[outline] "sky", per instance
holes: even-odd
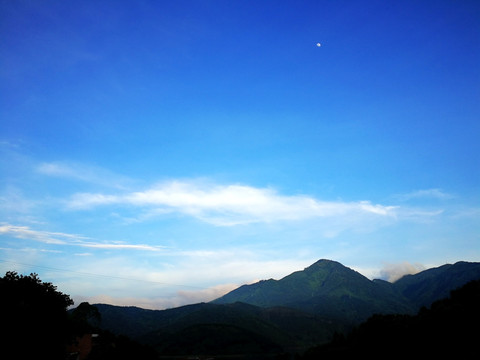
[[[268,278],[279,279],[320,259],[336,260],[372,279],[378,277],[393,281],[403,274],[458,261],[480,261],[480,3],[476,1],[106,1],[17,1],[0,1],[0,274],[13,270],[23,274],[36,273],[76,300],[161,309],[213,299],[240,285]]]

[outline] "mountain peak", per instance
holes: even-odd
[[[320,259],[308,267],[316,265],[326,265],[337,264],[342,265],[338,262],[333,260],[327,259]]]
[[[320,259],[303,270],[295,272],[279,280],[272,280],[265,282],[259,282],[249,285],[245,285],[233,291],[214,301],[216,303],[231,303],[239,301],[262,307],[286,306],[331,317],[344,316],[340,312],[357,318],[355,307],[361,305],[367,315],[371,315],[375,311],[384,310],[379,302],[383,301],[394,310],[408,310],[403,304],[399,304],[391,295],[384,292],[382,288],[359,273],[335,261],[327,259]],[[333,307],[339,314],[335,314],[331,311]]]
[[[345,266],[338,262],[333,260],[327,259],[321,259],[304,269],[306,270],[307,269],[320,267],[324,268],[340,266],[341,267],[345,267]]]

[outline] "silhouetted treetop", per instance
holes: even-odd
[[[19,275],[15,272],[7,272],[4,277],[0,278],[0,315],[5,335],[2,339],[2,346],[4,353],[15,354],[14,358],[26,358],[35,357],[39,358],[60,359],[64,357],[64,348],[69,336],[67,331],[68,325],[67,307],[74,304],[69,296],[58,291],[55,286],[48,282],[42,282],[37,275],[33,273],[28,276]]]

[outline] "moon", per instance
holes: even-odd
[[[321,43],[317,42],[319,43],[316,43],[317,48],[318,47],[321,47]]]

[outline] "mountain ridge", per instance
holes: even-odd
[[[434,301],[448,296],[450,291],[463,285],[472,280],[480,279],[480,263],[474,262],[459,261],[453,264],[447,264],[437,267],[428,269],[413,275],[406,275],[396,281],[392,284],[395,289],[410,300],[417,308],[428,306]]]
[[[149,310],[136,307],[120,307],[104,304],[95,305],[101,314],[103,328],[118,334],[126,335],[144,343],[154,346],[160,353],[181,355],[181,349],[185,344],[184,336],[198,342],[198,348],[216,350],[211,338],[217,336],[229,351],[238,351],[238,344],[232,339],[237,336],[250,344],[250,349],[274,349],[276,343],[293,352],[315,345],[328,342],[335,333],[345,333],[375,314],[403,314],[412,315],[418,312],[422,306],[428,306],[453,290],[462,286],[469,281],[480,279],[480,263],[459,262],[429,269],[413,275],[407,275],[393,283],[378,279],[370,280],[359,273],[335,261],[322,259],[302,270],[294,272],[279,280],[265,280],[242,286],[209,303],[198,303],[165,310]]]
[[[354,323],[364,320],[376,312],[387,313],[410,313],[414,312],[408,301],[400,295],[388,290],[354,270],[347,267],[336,261],[325,259],[321,259],[303,270],[294,272],[278,280],[272,279],[242,286],[211,302],[221,304],[239,301],[262,307],[281,306],[290,307],[313,313],[322,317]]]

